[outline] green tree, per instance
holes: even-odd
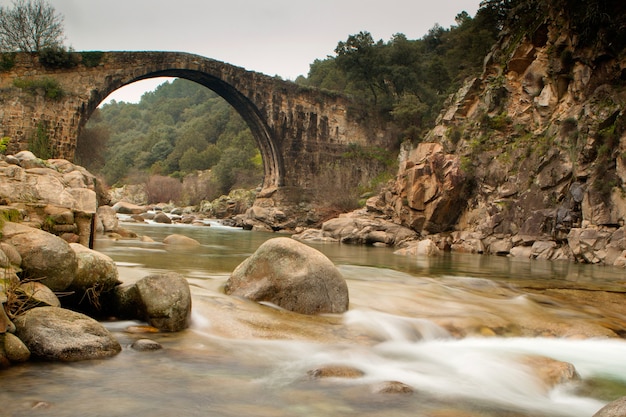
[[[64,35],[63,18],[46,0],[14,0],[11,7],[0,7],[0,50],[4,52],[10,51],[38,52],[46,48],[58,48],[62,46]]]
[[[337,65],[341,68],[357,83],[363,83],[369,90],[376,106],[379,92],[385,90],[384,84],[381,82],[380,75],[383,68],[379,47],[382,46],[382,42],[375,43],[370,33],[365,31],[362,31],[355,35],[350,35],[346,41],[339,42],[335,50],[337,57]]]

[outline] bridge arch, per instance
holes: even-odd
[[[15,53],[11,68],[0,68],[0,136],[11,137],[7,153],[28,149],[30,140],[44,130],[55,158],[73,160],[79,132],[97,107],[110,93],[133,82],[156,77],[177,77],[196,82],[212,90],[231,104],[249,126],[260,150],[264,165],[264,183],[255,203],[264,207],[295,207],[306,211],[310,201],[320,206],[331,205],[333,199],[344,197],[346,190],[355,190],[389,168],[380,159],[381,149],[393,148],[394,131],[363,111],[354,111],[358,106],[351,99],[340,94],[309,88],[198,55],[176,52],[129,52],[98,52],[85,59],[81,52],[76,52],[75,66],[50,68],[43,65],[36,54]],[[52,83],[63,93],[53,98],[48,96],[41,86]],[[16,83],[17,78],[25,82]]]
[[[276,139],[272,137],[271,130],[264,121],[259,109],[245,96],[230,84],[210,74],[197,70],[171,68],[148,72],[120,85],[120,81],[111,79],[100,91],[94,92],[86,107],[87,111],[83,115],[80,125],[81,130],[95,110],[108,95],[120,88],[141,80],[160,77],[168,77],[181,78],[195,82],[217,93],[233,107],[247,124],[260,150],[264,168],[263,189],[274,189],[283,186],[284,169],[282,159],[275,146]]]

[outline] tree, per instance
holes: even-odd
[[[363,82],[371,92],[373,100],[375,106],[378,100],[377,90],[385,91],[384,85],[381,81],[380,75],[383,69],[381,60],[380,47],[383,46],[382,41],[375,43],[369,32],[362,31],[355,35],[350,35],[346,42],[340,41],[335,50],[337,57],[337,65],[358,82]]]
[[[55,9],[44,0],[14,0],[12,8],[6,7],[0,7],[0,50],[6,52],[20,51],[27,52],[37,52],[47,48],[60,48],[64,37],[63,16],[56,13]]]

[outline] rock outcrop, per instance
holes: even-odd
[[[19,219],[14,219],[48,231],[64,238],[65,240],[79,242],[88,247],[92,234],[92,221],[96,213],[97,203],[96,189],[97,185],[95,177],[83,168],[63,159],[50,159],[45,161],[38,158],[29,151],[24,151],[0,159],[0,204],[16,210],[19,214]]]
[[[505,34],[486,59],[482,77],[470,81],[452,97],[426,140],[440,144],[447,153],[457,155],[472,187],[458,219],[445,235],[433,238],[445,246],[479,251],[464,239],[471,232],[471,239],[479,239],[488,253],[548,259],[569,259],[584,262],[611,264],[622,258],[626,245],[622,238],[626,217],[624,158],[626,151],[626,90],[623,81],[626,59],[624,55],[601,46],[584,44],[576,32],[575,22],[568,22],[560,10],[551,10],[545,20],[531,32],[519,34],[516,27]]]
[[[561,259],[626,267],[626,132],[626,55],[613,44],[583,42],[576,22],[567,20],[568,13],[550,7],[531,31],[518,27],[505,31],[486,59],[482,75],[468,81],[448,100],[434,127],[414,149],[402,149],[397,177],[378,196],[372,197],[358,214],[361,218],[395,222],[417,232],[420,239],[430,239],[444,250],[555,260]],[[303,238],[320,239],[327,236],[307,231]]]
[[[242,262],[232,273],[225,286],[226,294],[244,297],[252,300],[269,302],[288,310],[303,314],[344,313],[348,308],[349,300],[347,284],[338,270],[328,258],[315,249],[289,238],[274,238],[263,243],[254,254]]]
[[[378,211],[386,215],[395,222],[423,234],[431,234],[449,230],[454,226],[467,204],[471,186],[468,176],[461,167],[461,159],[458,155],[446,154],[442,145],[435,143],[422,143],[410,152],[407,158],[402,162],[395,182],[383,194],[368,201],[368,210],[375,212]]]

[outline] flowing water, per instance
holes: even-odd
[[[435,258],[410,258],[394,255],[391,249],[333,244],[313,244],[336,264],[347,281],[350,292],[350,310],[342,315],[302,316],[278,308],[224,295],[221,289],[231,271],[264,241],[277,235],[243,231],[214,224],[210,227],[146,225],[127,225],[134,231],[155,241],[97,239],[95,248],[116,260],[122,281],[129,282],[154,272],[177,271],[190,281],[194,303],[191,329],[177,333],[139,333],[141,323],[125,321],[104,323],[123,344],[123,352],[111,359],[71,363],[26,363],[0,373],[0,416],[127,416],[144,417],[167,416],[462,416],[591,416],[610,400],[626,395],[626,340],[604,335],[625,328],[625,311],[613,308],[624,302],[625,271],[613,268],[473,255],[447,255]],[[557,361],[573,363],[581,379],[551,383],[545,375]],[[159,242],[171,233],[185,234],[202,242],[199,249],[169,250]],[[356,368],[363,374],[355,378],[314,378],[311,372],[332,365]],[[134,340],[146,337],[163,344],[163,350],[139,353],[129,347]],[[410,393],[385,393],[380,390],[391,380],[412,388]],[[551,358],[547,363],[536,358]]]

